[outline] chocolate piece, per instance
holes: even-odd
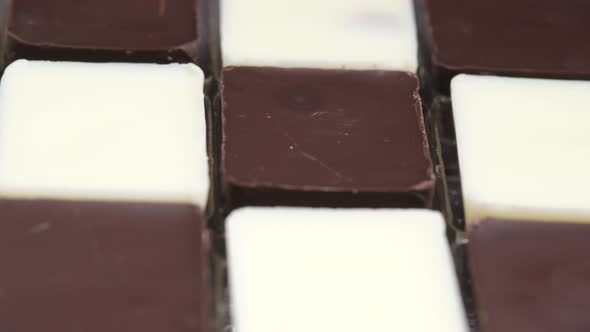
[[[590,178],[587,174],[590,167],[590,102],[587,97],[590,93],[590,82],[585,81],[521,78],[461,74],[455,77],[451,82],[453,114],[460,167],[462,194],[467,224],[489,217],[516,219],[579,221],[590,221],[590,197],[586,190],[590,185]]]
[[[89,200],[113,200],[190,202],[203,208],[207,205],[209,190],[206,118],[202,91],[204,74],[194,64],[170,64],[166,65],[146,64],[59,62],[18,60],[6,68],[0,87],[0,133],[0,196],[5,197]]]
[[[435,83],[442,91],[447,92],[450,78],[455,74],[463,72],[477,73],[484,72],[509,75],[563,78],[590,79],[590,45],[588,41],[590,2],[585,0],[557,1],[552,0],[524,1],[501,0],[497,1],[431,0],[419,0],[418,5],[421,18],[421,33],[425,48],[431,53],[431,62]]]
[[[413,0],[319,0],[280,1],[274,0],[222,0],[220,6],[220,18],[221,40],[224,66],[264,66],[302,68],[362,69],[399,70],[415,72],[418,66],[418,49]]]
[[[60,331],[64,332],[93,331],[140,331],[153,332],[208,331],[209,295],[207,278],[208,256],[208,244],[204,235],[206,222],[201,211],[193,205],[182,204],[16,200],[1,200],[0,205],[0,316],[0,329],[4,331]]]
[[[418,80],[414,74],[403,72],[260,68],[250,67],[229,67],[223,71],[222,92],[223,139],[222,148],[222,175],[231,205],[385,206],[416,207],[430,206],[433,187],[433,172],[418,94]]]
[[[467,325],[445,231],[445,221],[439,212],[420,209],[373,209],[257,208],[247,207],[233,211],[227,218],[227,240],[230,290],[235,331],[244,332],[320,332],[333,331],[348,332],[371,331],[467,332]],[[429,319],[423,319],[425,312],[430,313]],[[288,321],[288,327],[281,328]]]
[[[590,225],[586,224],[538,222],[489,219],[470,229],[469,234],[470,241],[469,246],[471,272],[479,308],[482,331],[491,332],[557,332],[590,331],[590,317],[588,313],[590,306]]]
[[[62,0],[49,1],[41,0],[13,0],[7,31],[8,44],[5,57],[8,62],[19,58],[36,59],[91,61],[164,62],[190,62],[197,60],[199,45],[197,28],[198,0],[125,0],[80,1]]]

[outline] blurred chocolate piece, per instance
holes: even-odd
[[[230,292],[235,331],[252,332],[300,331],[311,332],[339,331],[344,332],[372,331],[443,332],[468,332],[467,325],[445,229],[444,217],[438,212],[421,209],[347,209],[264,207],[247,207],[232,211],[226,220],[228,265]],[[422,319],[425,312],[434,313],[427,319]],[[289,328],[282,329],[284,322],[291,322]]]
[[[8,62],[21,58],[32,59],[106,62],[113,61],[166,63],[173,62],[193,62],[197,60],[199,49],[205,45],[204,34],[198,34],[198,26],[205,28],[198,19],[199,1],[191,0],[125,0],[82,1],[60,0],[51,1],[39,0],[13,0],[7,30],[7,46],[5,58]]]
[[[223,66],[236,66],[338,69],[416,71],[418,67],[418,47],[413,0],[324,0],[320,1],[314,0],[280,1],[272,0],[223,0],[220,4],[220,25]]]
[[[154,203],[12,200],[1,200],[0,205],[0,293],[0,328],[4,331],[97,331],[195,332],[208,331],[209,293],[207,276],[208,258],[208,244],[204,235],[206,222],[200,209],[190,204]]]
[[[224,70],[222,84],[222,122],[223,132],[222,155],[222,171],[227,197],[231,206],[254,205],[277,205],[359,207],[427,207],[431,206],[434,183],[432,162],[430,157],[418,89],[418,81],[415,75],[407,72],[260,68],[250,67],[229,67]]]
[[[590,79],[590,45],[588,41],[590,2],[585,0],[557,1],[552,0],[522,1],[500,0],[496,1],[434,0],[417,0],[424,59],[430,63],[435,87],[443,92],[448,93],[450,78],[458,73],[488,73],[519,76]]]
[[[556,331],[569,332],[590,330],[590,318],[588,311],[590,304],[590,233],[590,224],[577,223],[520,221],[495,219],[489,219],[470,227],[469,237],[470,268],[480,315],[481,331],[492,332],[552,332]]]

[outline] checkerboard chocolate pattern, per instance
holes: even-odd
[[[590,51],[585,33],[590,29],[590,3],[580,1],[347,0],[343,1],[289,0],[15,0],[3,2],[2,75],[0,86],[0,331],[284,332],[367,331],[451,332],[576,332],[590,329],[590,197],[584,190],[590,186]]]

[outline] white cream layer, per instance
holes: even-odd
[[[369,69],[416,71],[418,49],[412,0],[341,0],[335,1],[311,0],[225,0],[220,3],[221,27],[221,42],[224,66],[258,66]]]
[[[334,331],[343,332],[376,331],[465,332],[467,326],[451,257],[445,234],[445,225],[441,214],[429,210],[272,208],[242,208],[231,213],[226,223],[231,297],[234,326],[237,332],[317,332]]]
[[[590,221],[590,139],[590,82],[561,80],[514,78],[489,76],[459,75],[452,80],[451,87],[453,110],[458,147],[464,203],[467,222],[475,222],[485,217],[563,221]]]
[[[52,62],[18,60],[7,68],[0,85],[0,196],[22,198],[174,201],[196,203],[202,207],[206,205],[209,186],[205,115],[203,89],[203,74],[197,66],[189,64],[158,65],[154,64]]]

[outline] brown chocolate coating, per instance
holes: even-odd
[[[0,331],[94,332],[128,332],[132,331],[155,332],[170,332],[207,331],[208,319],[208,241],[205,236],[205,221],[201,212],[195,206],[178,204],[44,201],[24,201],[2,200],[0,204]]]
[[[13,0],[7,31],[7,60],[11,61],[18,58],[91,61],[135,61],[158,62],[190,62],[196,60],[198,51],[198,33],[197,28],[198,0],[83,0]]]
[[[567,332],[590,331],[590,240],[590,224],[580,224],[515,221],[490,219],[482,222],[469,231],[469,248],[470,268],[479,309],[482,332]]]
[[[418,92],[418,80],[414,74],[404,72],[231,67],[224,69],[222,83],[222,174],[232,205],[389,206],[430,206],[433,187],[433,173]]]
[[[587,39],[590,28],[590,2],[586,0],[568,0],[564,1],[546,0],[498,0],[494,1],[482,0],[418,0],[423,36],[431,53],[433,73],[439,84],[448,84],[448,80],[455,74],[461,72],[505,74],[504,75],[590,79],[590,44]]]

